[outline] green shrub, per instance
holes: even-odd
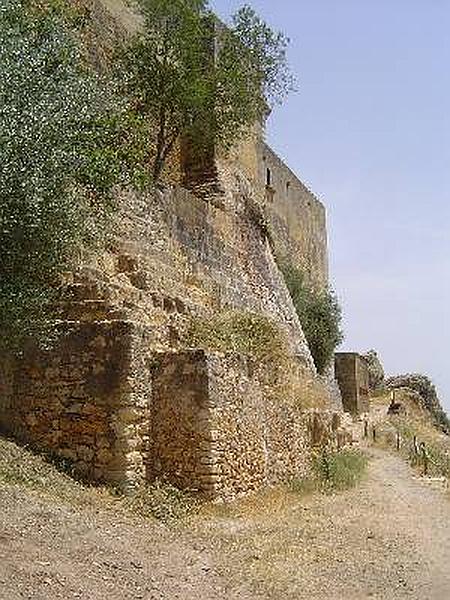
[[[95,74],[86,64],[73,23],[64,10],[65,3],[58,0],[43,2],[31,0],[3,0],[0,7],[0,210],[0,245],[2,252],[0,271],[0,347],[15,349],[22,345],[24,338],[37,335],[41,330],[53,301],[59,273],[70,269],[85,249],[94,248],[103,238],[113,207],[109,191],[125,174],[119,141],[123,108],[109,83]]]
[[[304,273],[291,265],[281,264],[281,269],[298,315],[309,347],[318,372],[322,374],[331,363],[336,349],[343,340],[343,333],[341,329],[342,314],[337,298],[332,290],[316,290],[312,285],[308,284]]]

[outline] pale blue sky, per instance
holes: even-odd
[[[450,322],[450,0],[258,0],[249,3],[274,27],[282,30],[291,37],[290,62],[299,80],[299,92],[272,115],[268,132],[269,143],[323,200],[328,212],[332,280],[343,306],[345,317],[346,349],[361,351],[373,347],[379,351],[388,373],[421,372],[430,375],[437,385],[446,408],[450,410],[450,370],[449,366]],[[221,16],[226,17],[243,3],[232,0],[212,0],[212,5]]]

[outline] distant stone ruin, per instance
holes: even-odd
[[[369,412],[370,408],[369,391],[369,376],[367,364],[363,357],[357,353],[351,352],[343,352],[335,354],[335,373],[341,393],[344,410],[354,415],[360,415]]]

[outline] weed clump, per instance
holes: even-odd
[[[208,318],[202,318],[196,317],[189,322],[184,338],[184,343],[189,346],[225,352],[238,352],[250,355],[259,360],[266,362],[270,361],[281,362],[288,356],[288,346],[285,337],[275,322],[260,314],[242,311],[227,311]]]
[[[360,451],[351,449],[345,449],[335,453],[322,452],[314,461],[314,470],[322,488],[326,491],[339,491],[355,487],[362,479],[366,473],[367,465],[367,456]]]
[[[327,493],[335,491],[341,491],[355,487],[363,478],[366,474],[368,461],[367,456],[358,450],[350,449],[344,449],[337,452],[331,452],[324,450],[317,454],[313,461],[313,470],[311,476],[303,479],[299,479],[292,481],[290,486],[292,491],[303,495],[319,491]]]
[[[172,524],[184,519],[195,513],[198,509],[200,505],[200,500],[194,497],[193,495],[179,489],[168,482],[161,480],[157,480],[143,485],[133,494],[123,498],[123,505],[131,512],[135,513],[145,518],[154,518],[166,524]]]

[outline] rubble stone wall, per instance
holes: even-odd
[[[265,486],[307,475],[311,467],[311,449],[337,443],[340,425],[340,415],[327,411],[303,410],[300,402],[268,395],[256,372],[254,359],[235,353],[226,354],[193,349],[155,353],[151,348],[152,330],[130,322],[113,322],[72,324],[62,336],[57,347],[50,351],[35,351],[15,361],[2,360],[0,372],[0,425],[4,431],[37,449],[68,461],[75,473],[85,479],[116,484],[125,489],[135,487],[144,480],[165,479],[183,489],[199,491],[212,498],[230,499]]]
[[[141,338],[131,323],[117,322],[66,324],[56,347],[47,351],[30,348],[20,359],[3,358],[0,363],[0,426],[2,430],[34,448],[68,461],[76,474],[86,479],[128,485],[143,475],[142,453],[146,451],[149,418],[148,395],[151,390],[145,371],[141,371],[138,364],[133,365],[133,341]]]
[[[197,350],[163,353],[155,359],[157,366],[154,373],[153,453],[149,461],[155,467],[149,471],[151,477],[163,476],[177,485],[201,491],[212,497],[230,499],[268,485],[304,477],[311,472],[312,448],[345,443],[345,431],[341,423],[341,415],[328,411],[304,411],[298,403],[268,398],[254,373],[251,359],[241,354],[210,353]]]

